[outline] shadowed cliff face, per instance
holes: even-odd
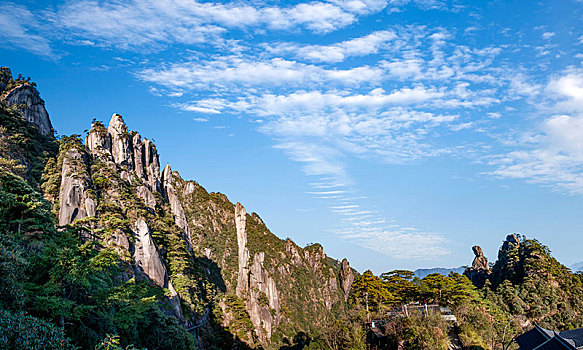
[[[45,108],[44,102],[40,97],[40,95],[36,88],[29,82],[25,80],[14,80],[10,69],[6,67],[0,67],[0,101],[8,105],[17,107],[22,117],[37,127],[42,134],[47,135],[52,134],[52,126],[47,112]]]

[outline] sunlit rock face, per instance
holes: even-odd
[[[346,300],[347,302],[350,291],[353,282],[355,277],[352,269],[349,264],[348,259],[344,258],[341,263],[340,275],[341,287],[344,293],[345,297],[345,302]]]
[[[249,286],[249,258],[250,260],[249,252],[247,248],[246,217],[246,212],[244,207],[239,202],[235,206],[235,223],[237,236],[238,250],[238,278],[236,288],[236,293],[238,297],[243,297]]]
[[[61,181],[59,197],[60,209],[59,207],[58,225],[66,225],[71,223],[75,220],[82,219],[89,216],[94,216],[96,211],[96,203],[93,198],[89,196],[87,190],[90,186],[91,179],[88,172],[88,165],[84,155],[74,148],[66,152],[63,160],[63,164],[61,172]]]
[[[182,204],[178,198],[175,190],[173,186],[172,172],[171,168],[169,164],[167,164],[164,169],[162,173],[162,186],[166,201],[170,204],[171,209],[176,225],[181,228],[189,245],[191,244],[191,236],[190,229]],[[175,176],[179,176],[178,174]]]
[[[13,87],[9,86],[12,79],[12,74],[9,68],[5,67],[0,67],[0,101],[8,105],[16,106],[22,117],[37,127],[42,134],[47,135],[52,134],[53,129],[49,117],[47,110],[46,112],[45,104],[36,88],[31,83],[23,82]]]
[[[481,248],[477,245],[472,247],[475,257],[473,261],[472,266],[468,268],[464,271],[464,275],[465,275],[471,280],[473,284],[480,288],[484,285],[485,282],[489,277],[491,273],[487,258],[485,257]]]

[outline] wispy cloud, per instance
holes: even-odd
[[[355,22],[358,14],[365,14],[382,10],[386,3],[382,1],[355,1],[347,2],[339,1],[335,3],[316,1],[288,6],[263,6],[240,2],[213,3],[207,2],[167,0],[134,0],[123,2],[107,0],[105,1],[89,1],[71,2],[59,8],[53,15],[53,22],[59,27],[66,29],[72,36],[83,37],[104,46],[114,46],[126,49],[147,48],[176,43],[189,44],[206,43],[217,45],[223,42],[222,34],[229,30],[259,29],[282,30],[292,30],[303,29],[318,33],[325,33],[342,28]]]
[[[17,47],[48,58],[58,58],[59,56],[53,49],[48,38],[40,34],[43,30],[35,15],[22,5],[7,2],[0,4],[0,41],[0,45],[7,47]]]
[[[524,132],[513,146],[520,148],[495,157],[490,163],[498,167],[491,173],[499,177],[523,179],[530,182],[543,184],[561,190],[583,195],[583,70],[570,70],[559,76],[552,78],[543,91],[547,103],[538,106],[542,113],[554,113],[544,119],[538,125],[538,129],[532,132]]]
[[[272,47],[268,47],[269,52],[277,54],[290,54],[298,58],[316,62],[326,62],[331,63],[340,62],[350,57],[359,56],[363,56],[378,53],[381,48],[391,41],[398,38],[394,31],[377,31],[362,37],[352,39],[330,45],[302,45],[294,43],[280,43]]]

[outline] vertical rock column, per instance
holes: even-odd
[[[136,263],[136,274],[145,274],[151,280],[161,287],[166,288],[170,291],[170,301],[174,309],[174,312],[178,319],[184,322],[184,318],[180,304],[180,298],[169,280],[168,274],[155,246],[149,229],[145,221],[140,217],[134,225],[134,231],[135,239],[133,256]]]
[[[350,267],[348,260],[344,258],[341,263],[340,276],[341,287],[344,293],[345,299],[346,302],[348,299],[352,284],[354,280],[354,275],[352,270]]]
[[[242,297],[247,292],[249,284],[249,261],[250,257],[249,252],[246,246],[247,242],[246,223],[246,210],[238,201],[235,206],[235,222],[237,235],[238,249],[238,277],[236,289],[236,296]]]
[[[74,148],[66,151],[63,161],[59,199],[60,204],[58,222],[59,225],[66,225],[71,223],[75,220],[95,215],[96,205],[95,201],[85,192],[90,183],[90,177],[87,170],[88,166],[84,155]]]
[[[182,204],[179,199],[173,186],[172,172],[171,168],[169,164],[167,164],[164,169],[162,175],[162,184],[164,192],[165,197],[169,204],[170,204],[172,213],[173,213],[176,225],[181,228],[184,233],[187,242],[187,246],[190,247],[191,243],[191,235],[189,226]]]

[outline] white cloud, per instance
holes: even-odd
[[[553,32],[545,32],[542,34],[542,38],[546,40],[547,40],[555,36],[555,33]]]
[[[583,71],[570,71],[562,76],[551,79],[546,88],[547,96],[552,102],[551,107],[539,107],[546,111],[551,110],[556,113],[544,119],[539,125],[538,132],[534,135],[525,134],[519,142],[520,149],[496,157],[491,163],[498,168],[491,173],[497,176],[508,178],[516,178],[546,185],[573,193],[583,194]]]
[[[320,84],[331,81],[337,84],[369,84],[382,79],[382,70],[378,68],[365,66],[348,69],[326,69],[319,66],[305,64],[280,58],[261,60],[237,56],[219,56],[212,60],[200,62],[196,61],[172,65],[168,68],[155,69],[151,68],[141,71],[138,75],[141,79],[147,82],[155,83],[169,87],[189,87],[190,89],[203,87],[236,85],[287,86],[307,86],[311,84]]]
[[[395,33],[387,30],[374,32],[365,36],[352,39],[330,45],[301,45],[293,43],[281,43],[272,48],[268,48],[270,52],[278,54],[291,54],[295,57],[315,62],[325,62],[332,63],[344,61],[347,57],[362,56],[378,53],[381,47],[397,37]]]
[[[59,57],[53,50],[48,39],[40,34],[43,29],[33,13],[32,13],[24,6],[8,2],[0,4],[0,40],[0,45],[10,47],[17,47],[45,57],[54,58]]]
[[[241,2],[214,3],[185,0],[133,0],[122,2],[111,0],[99,1],[88,0],[77,2],[69,2],[52,14],[51,19],[54,25],[66,31],[69,37],[84,38],[78,44],[98,42],[102,46],[114,46],[126,49],[138,49],[150,50],[161,45],[180,43],[185,44],[207,43],[221,46],[223,33],[229,30],[253,28],[262,28],[274,30],[295,30],[303,28],[318,33],[327,33],[354,23],[357,19],[356,14],[382,10],[382,4],[376,1],[362,2],[362,6],[356,6],[356,3],[342,3],[346,10],[332,3],[316,1],[288,6],[254,6]]]

